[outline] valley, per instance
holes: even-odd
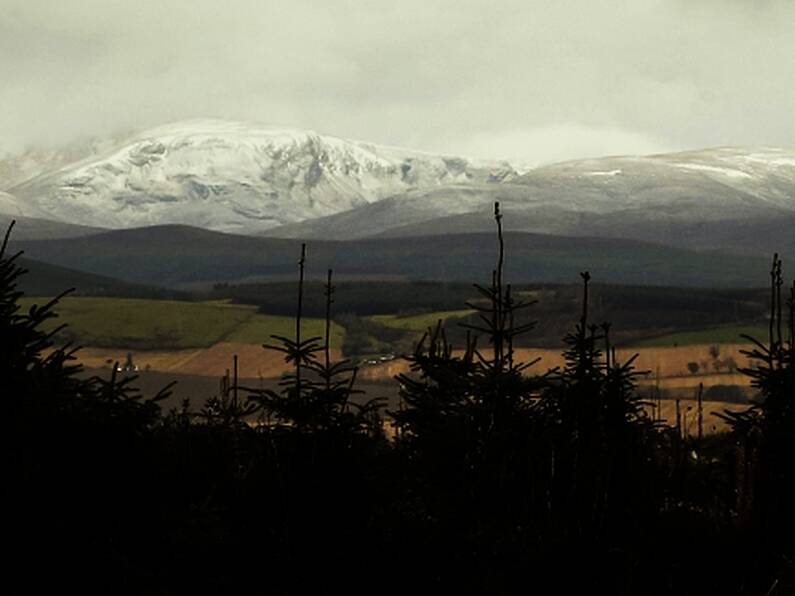
[[[238,358],[240,387],[276,387],[279,379],[293,369],[279,352],[263,349],[262,343],[273,343],[272,335],[293,337],[295,319],[285,314],[264,314],[261,307],[220,300],[170,300],[85,297],[66,297],[57,304],[58,317],[47,322],[51,330],[64,323],[68,326],[55,336],[56,346],[66,342],[82,346],[75,354],[76,362],[85,367],[87,375],[109,376],[113,367],[126,365],[129,357],[134,368],[120,374],[138,376],[137,382],[143,389],[156,390],[172,381],[178,381],[166,406],[177,407],[186,398],[197,407],[218,392],[220,379],[232,371],[234,358]],[[671,421],[675,399],[681,401],[682,412],[692,412],[695,397],[701,385],[708,413],[745,407],[754,396],[749,378],[738,371],[753,364],[742,352],[752,347],[741,337],[742,333],[764,338],[765,326],[726,324],[657,336],[656,326],[637,327],[633,334],[642,339],[624,340],[616,353],[620,362],[635,356],[634,368],[643,373],[638,379],[638,391],[651,401],[650,414]],[[424,332],[441,320],[452,339],[462,341],[461,323],[472,317],[473,309],[423,311],[420,301],[407,313],[369,314],[359,306],[360,316],[350,313],[334,318],[330,343],[332,360],[349,359],[360,368],[358,375],[365,397],[386,397],[390,408],[399,407],[396,375],[409,372],[408,364],[401,355],[410,353]],[[538,338],[523,339],[515,351],[517,361],[536,362],[527,374],[538,374],[565,364],[556,340],[539,343]],[[525,294],[548,299],[537,304],[541,313],[550,315],[549,305],[565,296],[568,288],[525,290]],[[323,336],[323,320],[309,316],[303,320],[302,336]],[[26,297],[20,304],[25,309],[47,302],[48,298]],[[712,432],[726,428],[722,420],[710,415],[708,429]],[[648,316],[658,292],[641,302],[641,312]],[[596,292],[596,300],[606,300],[610,290],[620,296],[625,289],[613,288]],[[307,301],[307,312],[310,316],[317,307]],[[624,337],[632,337],[631,329],[624,329]]]
[[[516,340],[516,356],[528,360],[541,359],[535,371],[562,366],[562,340],[573,327],[580,300],[579,272],[591,271],[591,316],[612,323],[611,339],[621,360],[638,353],[639,391],[666,404],[693,398],[701,384],[709,404],[745,404],[754,394],[739,369],[748,366],[745,335],[766,337],[768,267],[772,251],[785,256],[795,253],[795,151],[765,147],[725,147],[659,155],[604,157],[522,168],[503,162],[425,153],[339,138],[310,131],[223,120],[191,120],[80,144],[57,151],[29,152],[0,162],[0,225],[17,220],[9,249],[24,252],[19,262],[30,272],[20,281],[26,309],[72,288],[58,306],[59,318],[47,321],[48,330],[67,322],[54,339],[82,346],[77,359],[89,371],[105,371],[130,355],[143,383],[170,375],[185,380],[174,396],[207,399],[237,354],[241,378],[271,385],[291,369],[280,353],[261,348],[273,335],[291,338],[294,332],[296,260],[305,242],[308,250],[303,301],[303,337],[323,335],[325,307],[322,281],[332,268],[336,286],[331,342],[333,358],[356,362],[367,394],[385,392],[393,404],[398,392],[393,377],[408,370],[400,355],[410,354],[423,334],[441,321],[452,344],[463,346],[467,327],[478,323],[477,306],[484,304],[471,283],[490,279],[497,253],[492,210],[499,201],[507,256],[503,269],[518,298],[536,302],[516,324],[535,323],[531,332]]]

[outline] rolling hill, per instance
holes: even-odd
[[[15,242],[13,246],[23,248],[30,257],[50,263],[143,284],[176,286],[259,279],[294,279],[301,241],[233,235],[182,226],[157,226],[127,230],[118,230],[77,238]],[[728,256],[720,253],[690,251],[630,240],[509,233],[506,237],[507,256],[506,276],[514,282],[567,282],[576,280],[579,271],[589,269],[599,282],[625,284],[735,287],[763,287],[767,281],[768,259],[754,256]],[[492,234],[457,234],[407,238],[370,238],[348,241],[318,241],[309,243],[308,271],[310,276],[321,277],[330,266],[340,278],[398,279],[464,281],[489,281],[496,257],[496,237]]]
[[[0,230],[6,231],[13,220],[14,222],[13,237],[18,240],[34,240],[76,237],[99,233],[103,229],[82,225],[65,223],[46,219],[7,215],[0,212]]]
[[[69,289],[75,289],[71,294],[75,296],[96,296],[126,298],[170,298],[175,299],[188,297],[177,290],[150,285],[138,284],[124,281],[108,276],[95,274],[21,257],[16,262],[28,272],[17,280],[18,288],[28,296],[56,296]]]

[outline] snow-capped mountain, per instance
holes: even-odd
[[[500,200],[507,230],[570,236],[592,236],[644,240],[692,248],[767,253],[776,250],[795,250],[795,150],[767,148],[722,148],[643,157],[613,157],[573,161],[541,167],[503,184],[455,186],[408,192],[344,213],[284,226],[268,233],[278,237],[340,239],[373,236],[417,236],[494,231],[491,213],[494,201]]]
[[[710,210],[709,216],[721,218],[731,216],[734,210],[753,207],[794,210],[795,204],[795,149],[727,147],[641,157],[610,157],[566,162],[536,169],[514,181],[537,191],[536,196],[552,200],[559,196],[558,202],[586,211],[600,212],[639,208],[680,207],[684,210]]]
[[[9,189],[21,214],[95,226],[117,228],[176,223],[232,232],[253,233],[281,225],[341,213],[405,191],[435,188],[450,184],[498,183],[518,176],[509,164],[501,162],[485,163],[357,142],[301,130],[292,130],[216,120],[203,120],[178,123],[153,129],[132,137],[113,150],[43,174]],[[14,208],[0,203],[0,211]]]
[[[84,234],[94,228],[125,228],[164,224],[185,224],[221,231],[306,239],[348,239],[379,235],[401,236],[493,231],[492,210],[495,199],[502,203],[506,229],[533,233],[646,240],[677,246],[763,252],[795,246],[795,150],[772,148],[722,148],[640,157],[610,157],[572,161],[539,167],[520,174],[507,163],[478,161],[374,145],[311,132],[215,120],[180,122],[137,134],[90,142],[54,152],[32,152],[0,163],[0,174],[17,180],[51,163],[56,166],[9,188],[0,195],[0,215],[29,218],[36,234],[58,232],[41,220],[73,224],[64,234]],[[76,154],[80,160],[65,163]]]

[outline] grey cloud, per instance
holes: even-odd
[[[574,0],[566,3],[543,0],[464,1],[361,1],[267,0],[188,1],[4,0],[8,6],[0,23],[0,152],[38,143],[61,143],[79,135],[150,126],[174,119],[211,116],[307,127],[343,136],[426,149],[510,157],[536,162],[608,152],[641,152],[727,144],[795,145],[795,36],[791,35],[795,3],[772,0],[758,4],[736,0]]]

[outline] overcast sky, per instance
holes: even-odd
[[[65,143],[80,135],[99,135],[189,118],[216,117],[308,128],[345,137],[448,153],[513,159],[532,163],[606,154],[643,153],[721,145],[795,145],[795,0],[500,0],[496,1],[441,0],[0,0],[0,154],[33,145]]]

